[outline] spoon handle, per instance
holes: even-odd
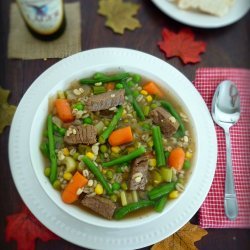
[[[226,140],[226,172],[225,189],[224,204],[226,216],[231,220],[237,219],[236,218],[238,214],[238,206],[236,194],[234,185],[234,181],[232,167],[231,148],[231,146],[229,128],[225,129],[224,128]]]

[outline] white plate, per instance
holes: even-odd
[[[64,239],[80,246],[95,249],[105,249],[112,250],[141,248],[157,242],[172,234],[188,222],[197,211],[204,200],[210,188],[214,174],[217,156],[217,141],[213,123],[208,110],[202,98],[189,80],[172,66],[157,58],[145,53],[128,49],[114,48],[100,48],[79,53],[62,60],[55,64],[38,77],[26,92],[19,104],[12,123],[9,141],[9,157],[12,175],[17,188],[23,200],[35,216],[49,229]],[[192,116],[197,138],[196,143],[197,153],[195,171],[191,176],[185,191],[176,201],[167,208],[167,213],[163,213],[154,217],[154,220],[148,220],[143,224],[139,223],[129,230],[125,227],[117,228],[113,226],[106,228],[88,224],[82,220],[72,216],[57,204],[52,201],[51,197],[47,192],[46,179],[42,174],[38,175],[42,171],[29,154],[36,151],[39,145],[33,145],[33,139],[38,140],[30,136],[35,117],[40,121],[36,111],[41,109],[41,103],[47,102],[48,98],[58,87],[65,86],[74,79],[98,70],[111,69],[122,69],[135,71],[156,80],[167,88],[181,100],[185,100],[183,104]],[[45,122],[41,117],[41,123]]]
[[[177,5],[167,0],[151,0],[160,10],[170,17],[180,22],[191,26],[203,28],[217,28],[226,26],[231,24],[237,21],[243,17],[248,11],[250,7],[250,0],[235,0],[235,3],[226,15],[222,17],[218,17],[198,12],[181,10]]]

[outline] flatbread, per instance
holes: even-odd
[[[175,3],[176,1],[178,7],[185,10],[196,10],[200,11],[217,16],[221,17],[227,14],[232,5],[234,4],[235,0],[175,0]]]

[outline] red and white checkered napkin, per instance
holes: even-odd
[[[202,68],[197,70],[194,83],[197,89],[203,97],[211,112],[211,108],[212,98],[217,85],[223,80],[227,79],[233,81],[237,86],[240,92],[241,110],[241,117],[237,124],[230,128],[233,168],[236,193],[238,199],[239,213],[235,221],[231,221],[225,216],[224,209],[224,190],[226,163],[226,146],[224,132],[220,127],[216,125],[216,129],[218,144],[218,154],[217,165],[214,179],[210,190],[206,198],[199,211],[199,222],[202,228],[250,228],[250,70],[245,69],[225,68]]]

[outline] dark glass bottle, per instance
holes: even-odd
[[[27,27],[34,37],[43,40],[48,41],[53,40],[57,38],[64,32],[66,25],[66,20],[63,0],[16,0],[22,16]]]

